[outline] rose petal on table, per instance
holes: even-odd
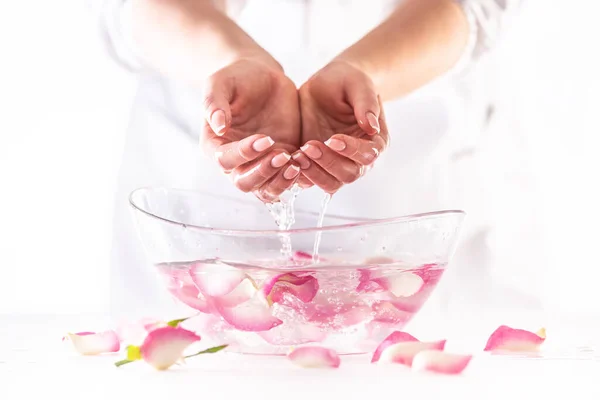
[[[215,300],[215,305],[217,310],[224,320],[235,328],[242,331],[258,332],[267,331],[280,325],[284,322],[273,316],[271,306],[258,296],[255,297],[234,307],[226,307]]]
[[[497,352],[528,352],[537,351],[542,343],[543,344],[545,340],[545,330],[540,330],[540,335],[526,330],[516,329],[505,325],[501,325],[492,333],[487,342],[484,351]]]
[[[273,302],[280,302],[285,293],[289,293],[305,303],[312,301],[318,292],[319,286],[317,279],[312,275],[298,276],[293,273],[285,273],[276,275],[266,280],[261,289],[263,296]]]
[[[216,264],[196,263],[190,267],[190,274],[194,283],[203,295],[207,296],[216,297],[227,295],[237,287],[243,280],[249,278],[245,273],[235,268],[223,263]]]
[[[139,348],[143,360],[158,370],[165,370],[180,360],[183,356],[184,351],[192,344],[202,339],[195,333],[179,327],[166,326],[154,330],[149,333],[143,343]]]
[[[341,362],[339,357],[335,351],[327,348],[315,346],[307,346],[295,349],[289,353],[287,357],[296,365],[306,368],[338,368]]]
[[[407,366],[411,366],[415,356],[422,351],[427,350],[444,350],[446,342],[444,339],[440,341],[429,342],[411,341],[407,341],[401,342],[387,346],[381,353],[378,363],[389,363],[402,364]]]
[[[419,342],[419,340],[413,336],[405,332],[399,331],[395,331],[385,338],[379,345],[376,349],[372,356],[371,363],[379,361],[381,355],[384,350],[390,346],[398,343],[407,342]]]
[[[388,291],[397,297],[409,297],[414,295],[420,291],[424,284],[423,280],[419,275],[409,272],[399,272],[391,276],[372,279],[373,282],[375,282]]]
[[[453,375],[462,373],[472,359],[471,355],[449,353],[439,350],[424,350],[415,355],[412,364],[412,369],[416,371],[426,371],[444,374],[449,374]]]
[[[68,333],[66,336],[71,342],[77,352],[83,355],[96,355],[106,353],[118,352],[120,349],[120,343],[119,338],[115,331],[111,330],[97,333],[91,332]]]

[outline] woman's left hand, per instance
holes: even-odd
[[[354,182],[364,174],[389,144],[389,136],[381,102],[369,77],[359,69],[343,61],[334,61],[310,78],[299,90],[300,105],[302,118],[302,141],[303,145],[299,151],[293,154],[293,158],[301,167],[302,175],[298,182],[304,188],[316,185],[328,193],[334,193],[344,185]]]

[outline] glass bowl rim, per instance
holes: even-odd
[[[465,211],[457,209],[449,209],[384,218],[370,219],[365,219],[329,214],[330,217],[339,218],[357,222],[322,227],[296,228],[288,230],[270,229],[260,229],[256,230],[244,229],[228,229],[200,226],[192,224],[187,224],[162,217],[143,209],[135,204],[133,198],[135,194],[141,191],[160,190],[182,193],[186,193],[227,199],[233,201],[249,204],[249,201],[216,194],[200,190],[171,188],[160,186],[142,186],[133,190],[128,197],[130,206],[136,210],[148,216],[170,224],[198,231],[202,231],[213,234],[240,236],[250,235],[255,236],[266,236],[279,235],[283,232],[287,234],[295,234],[334,231],[356,228],[359,227],[363,228],[390,224],[415,222],[452,215],[458,216],[462,220],[466,215]],[[305,211],[297,208],[296,212],[318,214]]]

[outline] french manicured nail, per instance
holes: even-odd
[[[303,146],[302,145],[301,150],[312,159],[319,159],[322,155],[322,153],[320,149],[313,145],[307,144]]]
[[[265,137],[257,140],[253,143],[252,147],[255,151],[260,152],[264,151],[270,147],[274,144],[274,141],[269,137]]]
[[[339,139],[335,139],[333,138],[325,142],[325,145],[336,151],[343,151],[346,147],[346,146],[345,142]]]
[[[367,120],[370,126],[379,133],[380,129],[379,123],[377,118],[372,112],[368,112],[366,115]]]
[[[309,168],[310,166],[310,161],[303,155],[299,153],[295,153],[292,158],[297,162],[300,164],[300,168],[304,170]]]
[[[284,178],[288,180],[295,178],[299,173],[300,172],[300,168],[298,166],[294,165],[290,165],[285,171],[283,175]]]
[[[275,168],[279,168],[283,166],[290,160],[291,156],[287,153],[283,153],[276,155],[271,161],[271,166]]]
[[[225,130],[227,121],[226,120],[226,116],[224,111],[222,110],[217,110],[212,114],[211,119],[211,125],[214,130],[215,134],[219,136],[223,135]]]

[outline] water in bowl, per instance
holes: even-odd
[[[362,266],[344,264],[343,261],[320,258],[319,264],[314,264],[312,255],[298,252],[293,254],[295,269],[277,269],[262,265],[250,265],[219,260],[204,260],[191,262],[165,263],[156,266],[173,296],[199,313],[195,327],[206,340],[230,344],[230,350],[255,354],[286,354],[291,346],[313,343],[329,347],[343,354],[355,354],[369,352],[392,331],[401,329],[419,311],[444,272],[445,264],[409,265],[397,260],[365,260]]]

